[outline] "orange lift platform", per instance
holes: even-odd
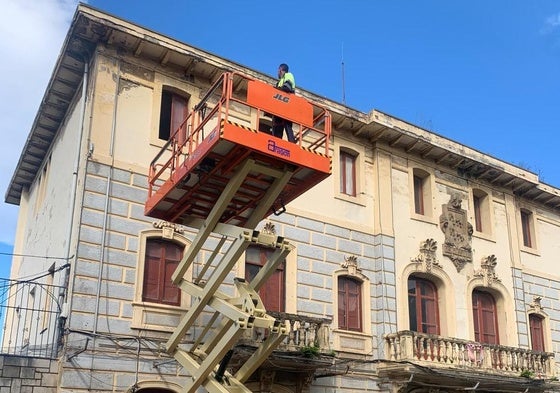
[[[164,347],[190,374],[185,383],[185,392],[194,393],[201,387],[212,393],[252,392],[243,385],[288,334],[289,325],[268,315],[257,292],[294,247],[282,237],[270,232],[254,230],[267,215],[283,213],[287,204],[329,176],[331,172],[331,160],[329,148],[331,121],[329,112],[320,106],[294,94],[287,94],[265,83],[237,73],[225,73],[208,91],[151,163],[149,177],[149,193],[145,208],[145,215],[199,229],[171,278],[174,284],[190,295],[191,304]],[[235,296],[231,297],[219,289],[244,252],[251,245],[257,245],[275,250],[250,283],[241,278],[234,279]],[[227,368],[236,343],[255,328],[262,328],[269,334],[251,356],[231,375]],[[273,116],[293,122],[296,144],[270,134]],[[211,255],[196,258],[211,234],[219,238]],[[210,313],[207,324],[186,339],[188,333],[203,313]],[[196,259],[201,266],[193,277],[186,277],[186,273]]]
[[[188,226],[192,218],[206,218],[221,196],[229,183],[247,160],[251,161],[250,167],[246,168],[247,176],[243,179],[219,218],[219,222],[243,226],[254,217],[255,210],[271,186],[283,178],[282,173],[289,172],[292,174],[267,212],[258,212],[259,220],[270,214],[283,211],[285,205],[329,176],[331,172],[331,161],[329,149],[331,127],[329,111],[297,95],[286,93],[266,83],[235,73],[225,73],[210,89],[163,148],[150,165],[148,198],[145,208],[145,215]],[[274,137],[269,132],[272,115],[292,121],[297,143]]]

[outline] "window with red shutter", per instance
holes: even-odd
[[[544,335],[544,328],[543,330],[544,321],[543,317],[537,314],[530,314],[529,317],[530,332],[531,338],[531,346],[532,350],[536,351],[540,351],[545,352]]]
[[[348,276],[338,276],[338,324],[340,329],[355,331],[362,331],[362,320],[361,281]]]
[[[417,277],[411,276],[408,280],[409,324],[410,322],[410,330],[430,334],[440,334],[439,319],[439,314],[437,288],[431,281]]]
[[[474,290],[472,296],[474,329],[475,335],[475,339],[477,342],[489,344],[499,344],[497,313],[496,304],[493,296],[489,293],[478,290]]]
[[[168,140],[178,129],[186,118],[188,111],[188,99],[182,96],[166,90],[162,90],[162,95],[160,111],[159,139]],[[185,132],[187,130],[183,127],[182,132],[179,138],[179,142],[183,142],[185,138]]]
[[[274,273],[268,279],[264,285],[260,289],[258,293],[267,311],[285,312],[285,260],[279,264],[279,265]],[[245,278],[249,283],[255,277],[274,251],[273,249],[257,246],[249,246],[246,251]]]
[[[161,239],[147,239],[146,246],[142,301],[180,306],[180,299],[181,293],[180,289],[174,286],[171,280],[172,275],[182,258],[183,252],[183,246]]]

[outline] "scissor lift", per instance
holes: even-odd
[[[331,165],[329,146],[331,121],[327,110],[301,97],[283,92],[267,84],[238,73],[224,73],[208,91],[151,163],[149,177],[149,193],[145,208],[146,215],[195,228],[198,232],[172,277],[173,283],[191,296],[192,304],[167,342],[166,349],[190,372],[191,377],[186,386],[186,392],[195,392],[201,385],[211,392],[251,392],[243,384],[286,336],[287,326],[268,315],[257,292],[293,248],[283,237],[255,230],[259,222],[269,215],[283,213],[286,205],[330,175]],[[237,296],[231,297],[218,289],[251,243],[275,249],[256,277],[250,283],[240,278],[234,279]],[[266,328],[270,334],[233,376],[225,370],[233,348],[246,330],[255,327]],[[184,276],[211,234],[217,235],[219,240],[210,257],[203,261],[199,258],[202,267],[197,275],[191,279]],[[292,121],[296,143],[272,136],[268,125],[274,116]],[[185,336],[204,312],[210,318],[190,346],[182,345]]]

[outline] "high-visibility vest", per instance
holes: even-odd
[[[295,91],[295,87],[296,87],[295,83],[295,79],[292,73],[288,72],[286,72],[279,80],[277,84],[277,87],[282,88],[287,81],[291,86],[292,90],[293,93]]]

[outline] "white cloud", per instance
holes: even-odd
[[[17,207],[3,203],[3,199],[41,100],[79,0],[3,0],[1,7],[3,17],[0,26],[0,60],[0,104],[1,134],[4,140],[0,146],[0,189],[2,193],[2,202],[0,206],[0,218],[4,224],[0,226],[0,243],[13,244],[16,224]]]
[[[553,15],[546,18],[545,23],[541,31],[544,34],[550,34],[560,29],[560,12],[557,14]]]

